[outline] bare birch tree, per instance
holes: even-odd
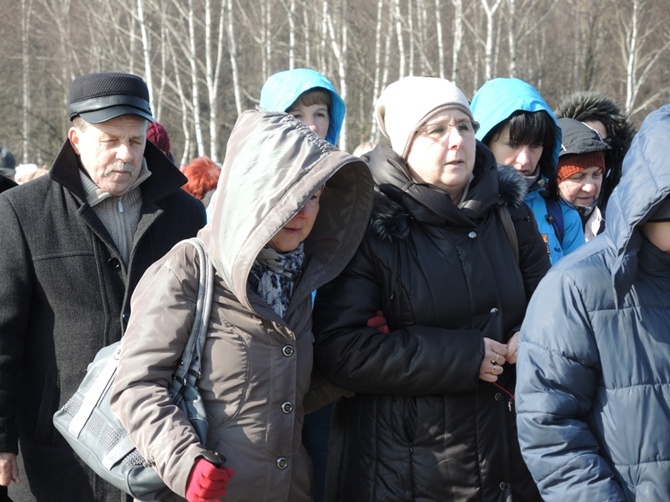
[[[454,10],[452,53],[452,65],[451,80],[458,85],[460,68],[460,58],[463,35],[464,14],[463,13],[463,4],[462,0],[451,0]],[[444,59],[444,53],[442,50],[440,53],[441,60]],[[438,4],[440,0],[436,0],[436,5]],[[441,30],[441,24],[438,28]]]
[[[486,17],[485,54],[484,52],[485,64],[485,80],[490,80],[493,75],[493,57],[494,23],[494,19],[495,13],[499,7],[502,0],[495,0],[494,4],[489,6],[489,0],[481,0],[481,4],[484,9]]]
[[[159,121],[162,114],[163,105],[167,84],[171,77],[167,74],[168,52],[166,41],[169,35],[166,8],[153,9],[157,13],[159,20],[158,45],[159,55],[159,63],[158,82],[154,87],[153,92],[154,112]]]
[[[313,67],[329,76],[356,114],[356,124],[351,113],[342,135],[343,146],[379,137],[373,113],[375,101],[388,82],[409,74],[434,74],[451,79],[469,93],[484,80],[503,73],[527,80],[540,89],[547,102],[557,102],[566,93],[579,89],[592,89],[609,94],[638,122],[653,108],[670,98],[666,83],[670,56],[670,0],[422,0],[257,0],[134,0],[124,3],[101,0],[0,0],[1,58],[8,82],[0,90],[0,110],[9,118],[0,125],[0,141],[13,147],[18,159],[53,158],[67,129],[67,89],[74,76],[95,71],[124,70],[142,75],[149,84],[153,113],[170,130],[174,151],[182,150],[182,163],[199,154],[220,158],[230,120],[242,111],[247,100],[254,101],[264,80],[275,71],[302,66]]]
[[[21,0],[21,48],[22,52],[21,59],[22,65],[21,69],[22,95],[22,162],[27,164],[30,152],[31,124],[30,120],[31,98],[31,91],[30,86],[31,74],[30,70],[29,41],[30,32],[32,7],[32,0]]]
[[[410,36],[413,40],[416,36],[416,42],[418,46],[419,64],[419,74],[424,75],[433,73],[431,67],[431,65],[426,53],[428,48],[426,40],[429,35],[429,30],[427,26],[427,17],[426,0],[416,0],[416,15],[417,27],[410,29]]]
[[[235,98],[236,114],[239,115],[242,111],[242,94],[240,80],[240,74],[238,60],[238,51],[234,28],[234,16],[232,0],[227,0],[228,34],[228,47],[230,58],[231,70],[233,85],[233,90]]]
[[[414,20],[413,11],[413,0],[406,0],[405,4],[407,8],[407,13],[405,17],[407,26],[408,40],[408,52],[409,56],[408,67],[408,75],[414,75],[415,71],[415,42],[414,29],[413,18]]]
[[[174,88],[175,94],[178,101],[178,106],[180,113],[181,128],[184,135],[184,147],[182,151],[182,155],[177,165],[183,166],[190,161],[192,146],[191,121],[190,122],[191,112],[191,107],[188,100],[185,88],[182,82],[181,73],[176,71],[172,80],[172,85]],[[172,39],[167,39],[166,42],[168,49],[167,49],[173,68],[179,68],[177,52],[172,43]]]
[[[382,69],[382,46],[383,16],[383,12],[384,0],[377,0],[375,31],[374,68],[373,86],[372,91],[371,102],[373,102],[380,94],[382,83],[382,77],[381,73]],[[377,134],[377,124],[372,115],[370,134],[370,138],[375,138]]]
[[[136,12],[142,46],[142,55],[144,66],[144,77],[149,91],[150,101],[152,109],[156,110],[153,95],[153,84],[151,58],[151,45],[148,33],[147,22],[144,15],[144,0],[137,0],[137,12]]]
[[[204,42],[205,54],[205,77],[208,100],[208,120],[210,144],[209,153],[210,158],[215,162],[219,162],[219,140],[218,133],[219,119],[219,104],[218,93],[220,86],[221,64],[224,51],[224,20],[226,13],[226,2],[222,0],[218,7],[218,22],[214,26],[213,17],[213,8],[211,0],[205,0],[205,38]]]
[[[187,0],[187,9],[186,16],[188,23],[188,58],[190,69],[190,79],[191,89],[190,89],[193,119],[197,152],[198,157],[206,155],[202,128],[202,120],[200,114],[200,96],[198,78],[197,47],[196,34],[196,23],[193,0]]]
[[[516,77],[516,38],[516,0],[507,0],[508,10],[508,41],[509,61],[508,66],[509,76],[513,78]]]
[[[295,20],[296,14],[296,4],[295,0],[290,0],[288,8],[289,36],[289,69],[295,69],[296,49],[296,24]]]
[[[403,77],[407,75],[406,70],[407,63],[406,59],[404,39],[403,26],[402,22],[403,18],[400,6],[400,0],[393,0],[396,36],[397,40],[398,54],[398,73],[399,77]]]
[[[443,37],[442,14],[442,0],[435,0],[434,4],[435,8],[435,27],[437,46],[438,74],[440,78],[446,78],[445,67],[445,54]]]
[[[305,66],[310,67],[312,64],[312,40],[311,31],[309,28],[309,17],[307,9],[303,9],[303,22],[304,52],[305,50],[304,56]]]
[[[339,5],[339,14],[340,28],[339,32],[340,36],[338,41],[337,33],[333,22],[333,18],[327,6],[327,1],[324,1],[324,16],[328,29],[328,33],[331,43],[331,47],[336,60],[338,63],[339,93],[344,101],[347,102],[347,67],[346,60],[348,37],[347,31],[346,0],[340,0]],[[340,133],[339,145],[343,150],[347,150],[347,130],[346,121],[343,124]]]
[[[619,17],[622,34],[620,45],[626,71],[625,79],[626,85],[626,92],[624,107],[626,113],[633,114],[655,101],[668,90],[661,88],[651,94],[641,103],[637,103],[641,88],[646,85],[653,69],[670,45],[670,35],[667,31],[667,22],[659,23],[650,16],[651,4],[648,0],[634,0],[625,3],[630,4],[631,10],[627,16],[624,10]],[[657,27],[662,34],[661,40],[653,42],[650,37],[656,32]]]

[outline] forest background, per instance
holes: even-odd
[[[66,109],[69,84],[76,75],[99,71],[125,71],[141,75],[149,85],[154,115],[169,131],[176,164],[183,165],[193,157],[207,155],[220,163],[231,128],[240,112],[257,105],[261,86],[270,74],[291,68],[311,67],[327,75],[349,106],[339,146],[351,152],[361,141],[380,139],[373,117],[374,101],[386,85],[405,75],[439,76],[455,81],[470,99],[483,82],[496,77],[518,77],[535,85],[553,109],[569,92],[592,89],[612,96],[637,127],[649,112],[670,100],[670,0],[131,0],[123,3],[104,0],[0,0],[1,54],[4,78],[0,91],[0,142],[14,153],[19,163],[50,164],[64,141],[69,124]]]

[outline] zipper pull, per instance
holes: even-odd
[[[118,207],[119,213],[123,213],[124,212],[123,205],[121,197],[117,197]]]

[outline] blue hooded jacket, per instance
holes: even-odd
[[[314,70],[307,68],[299,68],[275,73],[267,79],[261,90],[259,106],[267,111],[278,112],[286,112],[304,92],[317,88],[321,88],[330,92],[332,104],[330,111],[330,123],[328,132],[325,139],[332,144],[336,145],[344,120],[346,109],[344,101],[335,90],[333,85],[326,77]],[[207,210],[207,220],[212,221],[212,212],[213,202],[217,194],[215,190]]]
[[[522,453],[545,501],[670,501],[670,440],[667,433],[670,414],[670,253],[662,252],[643,236],[640,227],[670,193],[670,161],[667,154],[667,139],[670,135],[670,104],[648,115],[623,161],[623,176],[608,201],[606,230],[549,271],[533,295],[522,326],[518,353],[516,394],[518,431]]]
[[[321,88],[330,92],[332,104],[330,111],[330,124],[326,140],[333,144],[336,144],[342,127],[346,111],[345,103],[335,90],[333,85],[326,77],[314,70],[307,68],[300,68],[272,74],[267,80],[263,86],[260,97],[260,107],[270,111],[281,112],[286,112],[304,92],[317,88]]]
[[[499,124],[509,119],[514,112],[521,111],[533,112],[544,111],[549,114],[556,125],[555,145],[552,160],[552,167],[557,164],[562,141],[562,132],[551,109],[534,87],[520,79],[498,78],[486,82],[473,97],[471,107],[475,121],[481,123],[476,138],[481,141]],[[559,203],[563,218],[563,239],[560,241],[553,226],[550,222],[551,218],[539,186],[528,191],[525,201],[531,209],[536,219],[540,231],[547,244],[552,264],[576,249],[585,242],[582,223],[578,212],[564,203]]]

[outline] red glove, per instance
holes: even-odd
[[[370,318],[367,322],[367,326],[375,328],[379,331],[386,334],[390,333],[390,330],[387,324],[387,322],[381,310],[378,310],[375,317]]]
[[[229,479],[235,474],[234,470],[224,465],[216,466],[204,458],[199,457],[196,461],[187,481],[185,498],[190,502],[219,502],[225,496]]]

